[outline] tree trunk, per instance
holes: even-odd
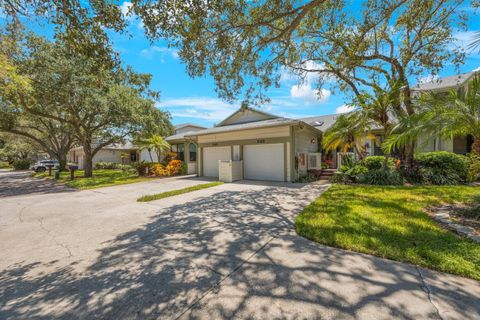
[[[57,160],[59,161],[59,169],[60,171],[64,171],[66,170],[67,158],[67,154],[62,152],[63,153],[60,153]]]
[[[404,151],[405,163],[408,168],[413,168],[414,164],[414,158],[415,144],[413,143],[409,143],[404,147]]]
[[[472,151],[480,155],[480,136],[476,136],[478,137],[474,137],[474,141],[472,145]]]
[[[92,152],[91,141],[90,140],[86,140],[83,145],[84,155],[84,176],[87,177],[92,177],[93,173],[92,174],[93,166],[93,157]]]

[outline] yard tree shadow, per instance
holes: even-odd
[[[9,197],[33,194],[43,194],[58,193],[75,192],[76,190],[50,180],[30,177],[29,173],[23,172],[14,173],[0,174],[0,198],[5,198]]]
[[[187,318],[302,318],[306,314],[311,318],[322,318],[324,313],[344,318],[356,317],[360,309],[378,306],[385,313],[385,317],[410,318],[416,316],[405,300],[387,304],[400,291],[425,300],[425,294],[419,286],[418,274],[415,267],[318,245],[294,234],[294,218],[304,204],[309,202],[313,193],[323,186],[311,185],[303,188],[266,188],[262,190],[226,191],[163,209],[143,226],[120,235],[108,242],[98,253],[98,259],[85,269],[77,268],[78,260],[66,266],[54,261],[47,265],[38,263],[13,265],[0,273],[0,319],[141,319],[150,318],[173,319],[183,316]],[[480,299],[480,293],[470,292],[458,285],[454,291],[438,289],[439,295],[459,300]],[[473,302],[457,312],[467,317],[480,312]],[[420,315],[436,318],[434,307]],[[370,271],[366,272],[359,262],[370,264]],[[374,292],[366,288],[370,286],[375,287]],[[380,275],[388,275],[386,281]]]

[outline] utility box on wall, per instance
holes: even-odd
[[[231,182],[243,179],[243,161],[231,161],[233,160],[225,161],[221,161],[220,159],[219,164],[219,180],[222,181],[227,182]]]

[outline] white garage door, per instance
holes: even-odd
[[[284,145],[280,143],[277,144],[248,145],[244,146],[244,153],[243,157],[244,163],[244,179],[277,181],[284,181],[285,168],[284,165]]]
[[[231,146],[226,147],[205,147],[203,150],[203,175],[207,177],[218,177],[219,173],[218,160],[231,160]]]

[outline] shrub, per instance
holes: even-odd
[[[347,183],[356,182],[358,178],[359,175],[364,174],[368,172],[368,170],[365,166],[358,164],[351,167],[349,167],[346,165],[341,166],[339,170],[334,175],[331,180],[332,182],[343,183]]]
[[[378,169],[370,170],[366,173],[359,175],[357,181],[360,183],[374,185],[403,185],[403,180],[398,171],[382,168]]]
[[[385,156],[369,156],[365,158],[360,162],[369,170],[375,170],[380,169],[383,167],[385,160]],[[388,158],[387,163],[387,167],[389,168],[393,168],[395,164],[394,163],[394,159],[392,158]]]
[[[480,176],[480,155],[477,153],[473,152],[468,154],[467,155],[467,162],[468,168],[467,177],[467,181],[472,182],[478,180]]]
[[[314,182],[318,180],[318,178],[315,174],[311,173],[308,173],[308,174],[300,176],[295,182],[300,183],[309,183]]]
[[[138,172],[136,170],[133,166],[124,164],[120,164],[118,167],[118,169],[122,170],[123,172],[128,173],[134,174]]]
[[[178,155],[174,152],[166,152],[164,155],[162,164],[163,163],[166,167],[172,160],[176,160],[177,156]]]
[[[97,169],[118,169],[120,168],[120,164],[112,162],[96,162],[94,168]]]
[[[169,162],[169,163],[165,168],[165,175],[167,176],[171,176],[178,175],[180,172],[182,164],[182,161],[178,160],[173,160]]]
[[[181,175],[185,175],[188,174],[188,167],[187,163],[183,162],[182,161],[180,172]]]
[[[147,171],[149,174],[151,170],[150,170],[154,163],[150,163],[143,161],[138,162],[134,163],[133,167],[134,167],[138,174],[138,175],[143,176],[147,175]]]
[[[363,174],[366,174],[368,171],[367,167],[366,167],[362,165],[355,165],[347,170],[345,173],[350,179],[352,182],[356,182],[357,181],[359,176]]]
[[[450,152],[441,151],[439,152],[433,152],[423,153],[416,155],[415,159],[419,166],[422,179],[424,183],[444,185],[458,184],[467,181],[468,171],[468,165],[467,158],[464,156],[455,154]]]
[[[157,163],[153,165],[151,169],[152,169],[152,173],[156,176],[165,176],[165,168],[162,164],[158,163]]]
[[[31,163],[30,160],[26,159],[18,159],[20,160],[16,160],[13,162],[13,166],[15,170],[24,170],[29,169]]]

